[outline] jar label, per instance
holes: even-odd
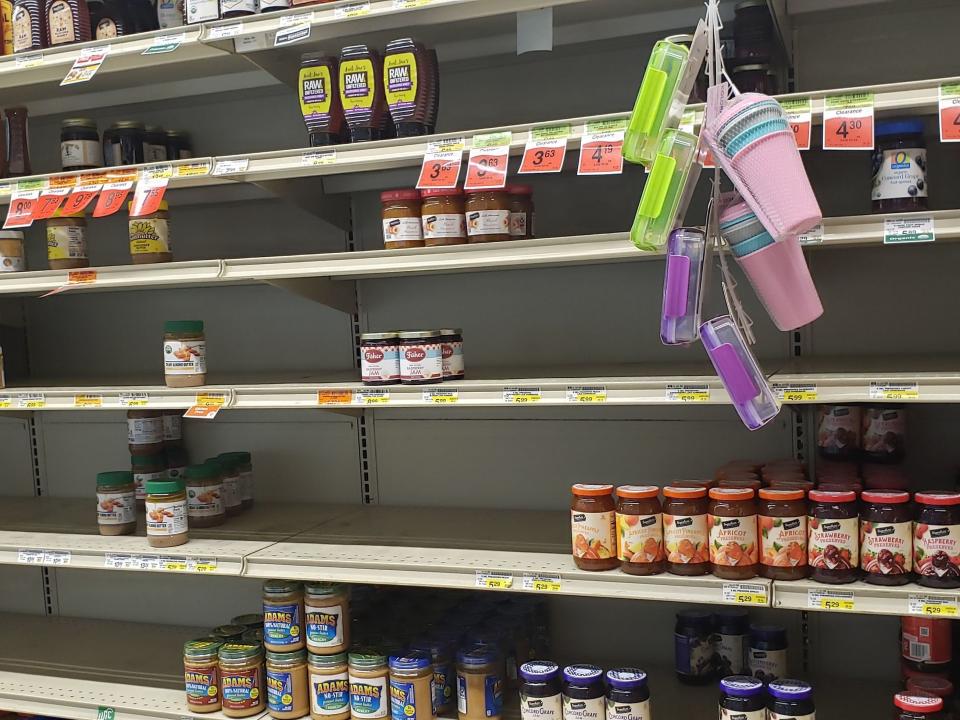
[[[914,554],[914,570],[921,575],[943,578],[960,578],[960,525],[929,525],[918,521],[915,525]]]
[[[520,694],[521,710],[521,716],[522,720],[562,720],[562,703],[560,694],[544,697],[537,697],[529,696],[521,692]]]
[[[720,720],[766,720],[766,709],[750,711],[732,710],[726,708],[720,707],[720,712],[719,714]]]
[[[480,210],[468,212],[466,216],[467,232],[469,236],[505,234],[509,234],[510,228],[510,210]]]
[[[392,243],[402,242],[417,241],[422,240],[422,230],[420,218],[396,218],[386,219],[382,219],[384,242],[385,246],[389,247]]]
[[[223,476],[222,495],[223,503],[225,508],[234,508],[242,504],[239,488],[239,476]]]
[[[185,500],[169,502],[151,502],[147,500],[146,505],[146,527],[147,535],[158,536],[171,536],[186,533],[188,529],[187,512],[187,504]]]
[[[418,89],[418,72],[417,59],[414,53],[407,52],[390,55],[384,59],[384,70],[385,94],[389,109],[393,112],[400,110],[411,110],[415,108]],[[403,117],[408,117],[405,113]]]
[[[898,409],[869,408],[863,411],[863,450],[881,459],[896,458],[903,454],[905,445],[905,417],[903,411]]]
[[[787,672],[787,650],[762,650],[750,647],[748,655],[748,666],[749,674],[758,679],[768,682],[785,676]]]
[[[135,469],[133,473],[135,486],[136,500],[145,500],[146,496],[146,483],[151,480],[162,480],[167,478],[168,474],[165,471],[145,473],[138,473]]]
[[[62,167],[66,168],[71,167],[87,166],[102,167],[102,149],[100,143],[94,140],[66,140],[61,142],[61,155]]]
[[[136,521],[135,491],[115,492],[105,492],[97,491],[97,501],[98,523],[104,525],[117,525],[129,523]]]
[[[332,85],[332,80],[329,66],[302,67],[299,72],[300,98],[300,106],[305,123],[309,129],[325,129],[329,127],[331,100],[330,89]],[[261,8],[266,7],[261,0]]]
[[[164,340],[164,366],[166,375],[194,375],[206,373],[205,352],[205,340],[197,340],[181,341],[177,340]]]
[[[184,0],[158,0],[157,6],[158,12],[159,25],[161,29],[165,29],[175,27],[183,26],[183,4]]]
[[[712,673],[713,667],[714,648],[710,635],[697,635],[691,636],[675,633],[675,669],[678,675],[700,677]]]
[[[241,498],[241,502],[246,501],[252,501],[254,497],[254,477],[252,471],[242,471],[240,474],[240,481],[239,485]]]
[[[400,379],[399,347],[394,345],[386,346],[373,346],[361,348],[361,374],[363,382],[396,381]]]
[[[923,662],[933,664],[940,664],[949,663],[952,658],[952,625],[948,622],[938,618],[903,616],[901,620],[901,627],[902,657],[913,662]]]
[[[607,698],[606,703],[606,720],[650,720],[651,716],[649,704],[649,700],[633,703],[616,702]]]
[[[350,685],[347,672],[343,672],[330,675],[311,673],[311,712],[315,715],[327,716],[332,715],[342,715],[350,706]]]
[[[874,522],[861,520],[861,566],[864,571],[874,574],[887,575],[897,575],[912,572],[913,527],[911,521],[895,523]]]
[[[205,485],[201,487],[187,487],[188,517],[210,517],[223,515],[225,506],[223,500],[223,487],[220,483],[212,485]]]
[[[218,0],[185,0],[187,9],[187,23],[194,23],[216,20],[219,19],[219,5]]]
[[[163,427],[163,417],[139,418],[128,418],[127,422],[128,426],[128,443],[134,445],[145,445],[162,443],[164,438]]]
[[[761,563],[768,566],[789,568],[807,565],[807,516],[772,517],[760,515],[759,521],[761,550]]]
[[[139,218],[129,220],[129,229],[130,251],[132,255],[170,252],[170,246],[167,220],[160,218]]]
[[[357,59],[340,63],[340,92],[344,113],[348,121],[355,118],[361,119],[370,115],[375,99],[375,89],[377,81],[371,60],[367,59]]]
[[[222,701],[224,709],[233,710],[244,710],[258,707],[262,702],[262,686],[261,666],[240,670],[223,670],[221,679],[222,689]]]
[[[823,406],[820,411],[817,444],[822,454],[828,457],[846,457],[855,454],[859,447],[860,425],[860,408],[847,406]]]
[[[406,682],[391,679],[390,684],[391,716],[393,720],[417,720],[416,706],[415,685],[413,682]]]
[[[95,38],[99,40],[104,39],[112,39],[118,37],[117,25],[113,19],[105,16],[104,18],[100,19],[95,28]]]
[[[260,0],[261,13],[264,9],[271,8],[281,9],[290,7],[290,0]]]
[[[234,12],[239,11],[252,14],[257,12],[257,4],[256,0],[221,0],[221,10],[224,15],[229,12]]]
[[[171,479],[177,479],[183,477],[187,466],[181,466],[179,467],[169,467],[167,470],[167,476]]]
[[[527,212],[510,212],[510,233],[511,237],[525,238],[528,234]]]
[[[747,668],[746,656],[747,652],[747,635],[730,635],[717,633],[714,637],[714,649],[720,677],[743,674]]]
[[[185,686],[188,705],[195,707],[202,707],[219,704],[219,677],[218,668],[215,666],[210,668],[185,668]]]
[[[661,561],[665,559],[663,547],[663,527],[662,514],[644,515],[635,515],[616,513],[618,531],[617,538],[618,557],[622,560],[634,563],[651,563]]]
[[[816,720],[816,714],[814,713],[799,715],[791,715],[776,713],[769,709],[767,717],[767,720]]]
[[[859,567],[859,536],[858,517],[840,519],[808,517],[809,537],[809,552],[808,559],[810,567],[831,570],[841,570]]]
[[[48,7],[48,27],[50,44],[54,46],[60,44],[76,42],[78,39],[75,32],[73,16],[70,4],[65,0],[54,0]]]
[[[921,148],[903,148],[892,150],[875,150],[873,156],[873,181],[872,200],[877,200],[927,197],[926,174],[926,150]]]
[[[281,646],[298,644],[301,640],[301,617],[302,607],[300,603],[279,604],[270,604],[264,603],[263,609],[264,613],[264,642],[273,645]]]
[[[30,49],[34,46],[32,25],[33,25],[30,13],[23,5],[18,5],[14,8],[13,17],[13,44],[14,52],[19,52]]]
[[[464,214],[431,214],[422,216],[422,231],[424,239],[461,238],[466,238],[466,223]]]
[[[442,372],[444,377],[458,377],[463,376],[465,371],[462,341],[455,341],[451,343],[443,343],[441,347],[442,365]]]
[[[615,557],[616,547],[615,513],[611,511],[596,513],[588,513],[571,510],[571,523],[573,556],[578,558],[593,559],[606,559]]]
[[[707,515],[682,516],[663,513],[665,551],[669,562],[686,564],[709,562]]]
[[[162,416],[163,434],[163,441],[178,441],[182,439],[182,417],[178,414],[165,414]]]
[[[425,344],[411,345],[403,345],[399,347],[400,359],[400,373],[402,381],[419,380],[438,380],[442,378],[442,355],[439,341]]]
[[[386,696],[387,688],[387,677],[369,678],[358,678],[350,675],[350,701],[351,713],[358,717],[374,719],[387,717],[387,713],[389,705],[389,700]]]
[[[563,716],[564,720],[603,720],[605,711],[605,697],[586,699],[576,699],[563,695],[562,698]]]
[[[275,671],[267,669],[266,676],[267,704],[270,711],[277,712],[292,712],[294,708],[293,685],[293,673],[285,671]]]
[[[454,692],[453,681],[455,675],[452,663],[440,664],[434,662],[434,705],[438,708],[448,705],[452,701]]]
[[[343,609],[341,605],[321,606],[313,606],[307,603],[305,607],[306,627],[306,637],[308,645],[311,649],[320,648],[336,647],[343,644],[343,630],[342,625]]]
[[[85,228],[78,226],[47,226],[46,231],[48,260],[73,259],[87,259],[87,254],[85,235]]]
[[[19,272],[25,270],[25,265],[23,256],[7,256],[0,253],[0,273],[9,272]]]

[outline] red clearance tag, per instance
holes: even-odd
[[[463,138],[454,138],[435,142],[429,143],[421,168],[420,176],[416,185],[417,189],[438,188],[455,188],[458,182],[462,163],[462,158],[465,142]]]
[[[939,125],[941,142],[960,142],[960,84],[941,85],[939,89]]]
[[[598,175],[621,174],[623,170],[623,162],[622,149],[626,125],[626,120],[617,120],[613,121],[602,121],[587,123],[581,140],[581,144],[578,168],[578,175]]]
[[[531,130],[518,173],[523,174],[558,173],[562,171],[570,129],[569,124],[549,127],[535,128]]]
[[[8,211],[3,227],[3,229],[29,227],[32,223],[34,210],[39,198],[39,190],[30,190],[26,191],[14,191],[11,196],[11,199]]]
[[[96,205],[93,212],[93,217],[105,217],[116,213],[121,209],[133,185],[132,181],[123,182],[105,183],[102,188]]]
[[[48,188],[43,191],[38,200],[33,213],[33,220],[42,220],[51,218],[63,204],[70,192],[70,188]]]
[[[196,405],[191,407],[184,413],[183,417],[188,418],[201,419],[205,419],[209,420],[214,419],[222,408],[221,406],[206,406]]]
[[[505,187],[506,183],[510,144],[512,140],[512,132],[501,132],[485,135],[478,135],[473,138],[473,146],[470,152],[466,179],[464,185],[465,189],[496,189]]]
[[[172,176],[172,165],[156,165],[144,169],[136,185],[130,213],[130,217],[140,217],[154,213],[160,208],[169,180]]]
[[[65,201],[62,207],[63,214],[75,214],[84,210],[97,195],[99,191],[99,185],[92,188],[84,188],[73,191]]]
[[[848,95],[827,97],[824,99],[823,126],[823,148],[829,150],[872,150],[874,146],[874,97],[872,93],[860,93]]]
[[[95,284],[97,281],[97,270],[80,270],[76,271],[68,271],[68,285],[78,285]]]

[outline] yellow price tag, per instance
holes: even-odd
[[[208,562],[206,563],[197,563],[194,568],[196,572],[206,573],[207,572],[215,572],[217,568],[217,564]]]
[[[766,595],[755,593],[737,593],[735,596],[735,602],[739,604],[746,604],[767,605],[767,600]]]
[[[188,177],[205,176],[211,173],[211,163],[208,161],[201,161],[178,165],[173,170],[174,177]]]
[[[390,396],[389,391],[383,390],[360,390],[354,392],[354,402],[357,404],[367,405],[386,404],[390,403]]]
[[[516,387],[512,388],[508,387],[503,389],[503,402],[510,404],[527,404],[540,402],[542,398],[540,388],[530,388]]]
[[[784,393],[784,402],[808,402],[817,400],[817,393],[808,391],[788,391]]]
[[[423,390],[423,398],[424,402],[434,404],[456,404],[459,400],[459,392],[456,390]]]
[[[922,614],[939,617],[958,617],[958,606],[951,604],[935,604],[925,603],[922,607]]]
[[[825,610],[844,611],[854,611],[855,608],[855,604],[853,600],[829,597],[823,597],[820,601],[820,607]]]
[[[532,584],[532,589],[536,591],[551,592],[559,592],[561,589],[561,583],[556,581],[534,580]]]
[[[512,575],[506,573],[485,571],[476,571],[476,587],[495,589],[510,589],[513,585],[514,579]]]
[[[164,560],[161,566],[163,570],[172,571],[187,571],[187,564],[186,560]]]
[[[12,407],[12,401],[10,396],[0,396],[0,408],[6,409]]]
[[[197,393],[195,400],[195,406],[204,407],[222,407],[225,405],[226,397],[226,393]]]
[[[79,394],[74,396],[74,406],[80,408],[97,408],[102,407],[103,399],[102,395],[96,394]]]

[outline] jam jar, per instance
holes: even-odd
[[[519,689],[522,720],[562,720],[562,711],[560,670],[556,663],[548,661],[530,661],[521,665],[518,672],[520,682]]]
[[[413,189],[405,189],[381,192],[383,236],[385,249],[394,249],[423,247],[425,243],[423,237],[421,215],[421,198],[420,191]]]
[[[103,160],[106,167],[138,164],[144,162],[144,140],[145,128],[142,122],[135,121],[120,121],[115,123],[103,133]]]
[[[719,684],[721,693],[719,704],[719,716],[721,720],[766,720],[766,708],[763,695],[764,687],[763,682],[755,678],[747,676],[730,676],[721,680]]]
[[[668,572],[679,575],[702,575],[710,573],[710,562],[708,544],[709,539],[707,523],[708,502],[707,497],[707,489],[703,487],[684,487],[670,486],[663,489],[664,501],[663,505],[664,545]]]
[[[406,331],[398,333],[400,379],[401,384],[415,385],[420,384],[429,384],[442,381],[443,377],[442,366],[442,353],[440,339],[440,332],[436,330],[425,330],[423,331]]]
[[[833,491],[811,490],[808,495],[810,502],[808,520],[808,563],[811,569],[810,577],[817,582],[832,584],[842,584],[854,582],[859,579],[859,517],[856,492],[850,491]]]
[[[872,156],[873,174],[871,198],[873,211],[878,213],[926,211],[928,191],[926,179],[927,157],[923,121],[918,119],[899,119],[901,120],[878,121],[875,126],[875,149]]]
[[[571,521],[573,558],[577,567],[583,570],[609,570],[619,567],[621,563],[616,554],[615,503],[613,495],[613,486],[604,484],[576,484],[572,486]]]
[[[662,508],[659,498],[659,488],[654,486],[639,486],[625,485],[617,488],[616,492],[617,500],[616,517],[617,531],[617,554],[622,564],[621,569],[628,574],[641,575],[651,575],[665,572],[666,560],[663,547],[663,531]]]
[[[467,243],[463,190],[456,188],[429,188],[421,191],[422,200],[421,215],[424,246],[458,245]]]
[[[361,379],[364,385],[383,385],[400,383],[399,337],[397,332],[386,332],[384,333],[365,333],[360,335],[361,355]]]
[[[534,237],[534,217],[533,190],[530,185],[522,184],[513,184],[506,187],[510,202],[510,237],[515,240],[529,239]]]
[[[634,667],[608,670],[605,676],[607,685],[606,702],[606,720],[651,720],[649,702],[650,694],[647,682],[647,673]]]
[[[102,166],[102,157],[100,139],[96,121],[86,118],[70,118],[62,121],[60,138],[61,142],[61,166],[64,171],[76,171],[97,168]]]
[[[713,616],[709,613],[693,610],[677,612],[674,636],[675,662],[675,671],[679,680],[687,684],[702,684],[712,679],[714,665]]]
[[[822,405],[819,409],[819,414],[817,443],[820,456],[829,460],[857,460],[859,456],[859,441],[861,429],[861,410],[859,406],[839,405]]]
[[[719,677],[745,674],[748,670],[747,658],[749,643],[749,614],[744,610],[731,609],[714,612],[714,634],[712,639],[714,646],[714,659]]]
[[[861,545],[860,554],[860,564],[865,574],[864,582],[881,585],[903,585],[913,580],[913,514],[910,504],[910,496],[908,492],[864,491],[861,495],[863,506],[860,522]]]
[[[602,669],[594,665],[584,664],[566,666],[563,671],[562,699],[564,720],[593,720],[604,717],[605,709],[605,696]]]
[[[918,577],[918,583],[928,587],[949,589],[960,587],[960,493],[928,491],[916,493],[917,516],[914,538],[914,571]]]
[[[785,628],[777,625],[751,624],[749,631],[749,645],[747,657],[749,673],[756,678],[768,682],[784,676],[787,671],[787,653],[788,645],[787,632]]]
[[[754,490],[747,488],[733,488],[717,487],[709,490],[709,543],[711,570],[715,576],[726,579],[741,580],[755,577],[758,571],[757,530],[757,510]]]
[[[465,365],[463,349],[463,331],[459,328],[440,328],[441,358],[443,380],[459,380],[465,378]]]
[[[807,552],[807,506],[804,489],[772,488],[759,489],[758,524],[758,541],[760,545],[760,562],[759,573],[762,577],[779,580],[793,580],[805,578],[808,572]]]
[[[510,227],[510,214],[511,202],[508,193],[504,190],[475,189],[466,191],[465,211],[468,243],[481,243],[507,241],[511,240]]]
[[[812,720],[815,716],[815,706],[813,700],[813,692],[810,684],[800,680],[784,679],[770,682],[767,688],[770,697],[767,704],[768,712],[768,720]]]
[[[862,408],[862,454],[863,460],[870,463],[895,464],[902,462],[905,454],[905,412],[903,406],[893,405],[879,405]],[[864,477],[869,479],[865,472]]]

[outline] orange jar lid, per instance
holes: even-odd
[[[679,499],[696,499],[706,497],[707,493],[707,489],[703,487],[682,487],[671,486],[664,488],[663,493],[665,497]]]
[[[798,500],[803,500],[805,497],[805,492],[801,489],[773,488],[763,488],[759,490],[759,498],[767,500],[779,500],[783,501]]]
[[[750,500],[754,498],[755,493],[753,489],[745,488],[718,487],[710,489],[709,493],[710,499],[721,500],[729,500],[733,501],[744,500]]]
[[[618,497],[633,499],[647,499],[657,497],[660,491],[659,487],[653,486],[645,486],[626,485],[617,487],[616,492]]]
[[[577,496],[586,497],[594,497],[607,496],[613,494],[613,485],[605,484],[574,484],[572,487],[572,493]]]

